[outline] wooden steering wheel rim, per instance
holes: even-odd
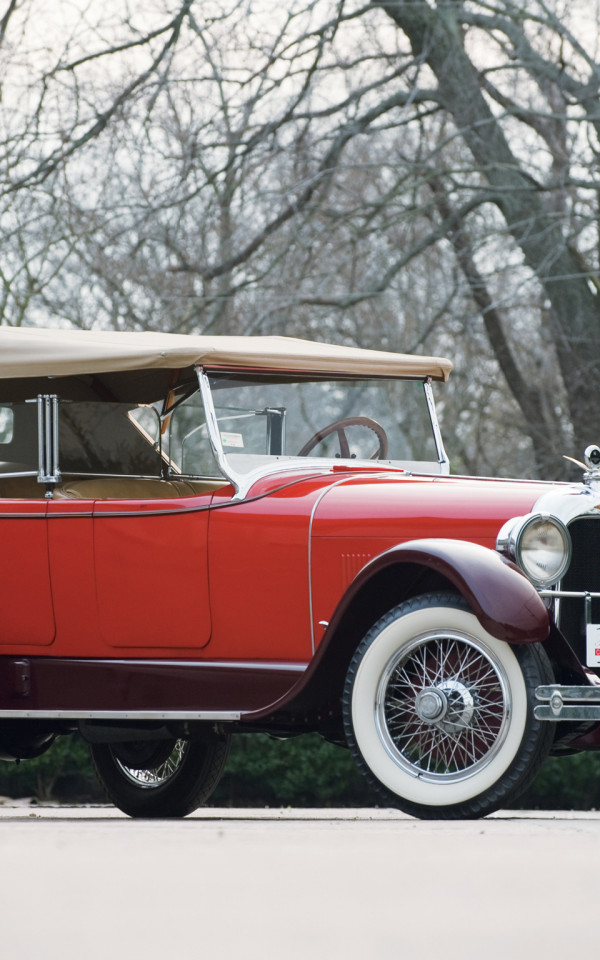
[[[386,459],[388,452],[388,438],[384,429],[378,422],[371,418],[363,416],[358,416],[336,420],[326,426],[315,433],[300,450],[298,456],[307,456],[316,445],[332,433],[337,433],[340,445],[340,454],[343,459],[350,459],[350,450],[345,432],[346,428],[353,426],[363,426],[374,432],[379,441],[379,448],[369,459]]]

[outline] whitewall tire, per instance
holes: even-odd
[[[552,674],[545,654],[536,644],[513,647],[486,632],[458,594],[428,594],[406,602],[391,610],[370,630],[358,648],[349,667],[344,694],[344,717],[348,742],[360,767],[393,804],[419,817],[442,818],[482,816],[503,805],[529,785],[551,747],[554,725],[540,723],[533,718],[533,691],[538,684],[552,682]]]

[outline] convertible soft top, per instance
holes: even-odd
[[[435,380],[447,380],[453,364],[447,359],[369,350],[278,336],[197,336],[144,332],[90,331],[62,329],[16,328],[0,326],[0,378],[70,377],[97,373],[122,373],[126,371],[175,370],[194,366],[248,368],[266,370],[385,376],[430,377]]]

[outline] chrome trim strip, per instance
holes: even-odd
[[[99,710],[49,710],[45,709],[33,710],[4,710],[0,711],[0,718],[38,719],[40,718],[74,720],[83,719],[152,721],[161,720],[214,721],[238,721],[241,717],[241,712],[237,711],[125,711]]]
[[[38,477],[38,470],[28,470],[26,471],[4,472],[0,473],[0,479],[16,478],[29,477]],[[11,499],[29,499],[27,498],[13,498]]]
[[[556,713],[550,705],[539,705],[534,708],[534,715],[537,720],[557,722],[562,721],[600,721],[600,704],[595,706],[588,706],[581,704],[561,707]]]
[[[545,589],[537,591],[542,598],[556,599],[565,598],[596,599],[600,598],[600,592],[578,591],[573,591]]]
[[[349,477],[344,477],[330,484],[321,491],[316,499],[311,511],[308,530],[308,570],[309,592],[309,610],[310,622],[311,644],[312,654],[314,655],[316,648],[314,629],[313,595],[312,572],[312,532],[316,511],[324,496],[334,488],[355,478],[351,476]]]
[[[58,662],[67,662],[71,664],[82,664],[96,666],[120,666],[132,668],[151,666],[161,668],[180,667],[252,671],[260,672],[265,671],[278,671],[296,673],[304,673],[308,666],[308,662],[221,660],[181,659],[125,658],[127,657],[115,657],[92,658],[76,657],[46,658]],[[13,659],[15,655],[1,654],[0,660]],[[31,656],[27,653],[19,655],[19,658]],[[37,652],[35,657],[39,659]]]
[[[203,667],[210,668],[264,671],[304,672],[309,664],[303,662],[222,660],[176,659],[131,659],[123,657],[113,658],[96,658],[69,657],[60,659],[69,661],[69,663],[104,664],[111,666],[122,666],[135,667],[139,666],[174,667]]]
[[[29,513],[23,512],[0,512],[0,520],[5,519],[38,519],[47,520],[46,505],[49,502],[45,499],[41,499],[37,501],[42,505],[39,512],[33,512]],[[92,516],[91,512],[90,514],[85,514],[88,516]],[[83,516],[83,514],[79,514],[79,516]]]
[[[596,702],[600,703],[600,686],[570,686],[553,684],[555,685],[537,686],[535,693],[536,699],[542,701],[551,701],[553,697],[558,696],[564,701],[579,701]]]

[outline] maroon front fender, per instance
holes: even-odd
[[[515,565],[492,550],[471,542],[445,539],[422,539],[408,542],[388,550],[369,563],[360,573],[351,586],[351,591],[355,596],[364,584],[382,569],[392,565],[409,563],[434,570],[450,582],[463,596],[485,629],[498,639],[511,643],[543,642],[547,637],[550,629],[548,611],[532,584]]]
[[[307,670],[289,692],[271,706],[244,716],[243,721],[258,721],[268,717],[309,714],[338,699],[348,664],[362,633],[360,609],[372,594],[384,571],[399,578],[398,598],[402,596],[402,567],[410,568],[412,578],[417,569],[435,571],[462,595],[484,628],[498,639],[515,644],[543,642],[551,630],[548,611],[533,586],[515,565],[492,550],[471,542],[445,539],[423,539],[408,542],[390,549],[369,562],[354,579],[340,603]],[[365,630],[369,624],[368,611],[365,611]]]

